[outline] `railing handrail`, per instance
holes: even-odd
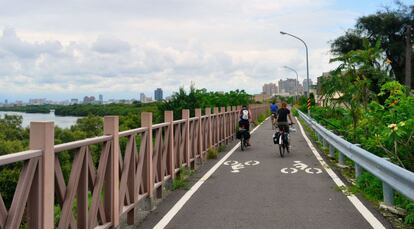
[[[54,149],[55,153],[62,152],[62,151],[74,149],[84,146],[95,144],[111,140],[113,136],[109,135],[104,135],[102,136],[94,137],[76,141],[60,144],[54,146]]]
[[[1,166],[13,163],[20,161],[22,161],[37,157],[41,156],[42,154],[42,150],[26,150],[28,151],[24,151],[16,153],[8,154],[0,156],[0,166]]]
[[[326,141],[353,161],[384,182],[408,198],[414,201],[414,173],[399,166],[364,149],[334,134],[300,111],[299,110],[300,117],[314,129],[319,134],[323,136]]]

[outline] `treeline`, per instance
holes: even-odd
[[[95,115],[99,116],[112,115],[120,115],[137,114],[143,111],[150,111],[154,112],[157,108],[157,103],[143,104],[139,102],[136,102],[132,104],[121,104],[117,103],[107,104],[77,104],[66,106],[62,106],[56,107],[55,112],[56,115],[65,116],[82,116]]]
[[[0,111],[11,111],[16,112],[35,113],[50,113],[50,110],[55,109],[59,106],[57,105],[28,105],[24,106],[16,106],[0,107]]]
[[[254,102],[251,95],[250,95],[243,90],[237,90],[224,93],[216,92],[210,92],[205,89],[197,89],[192,86],[188,92],[182,88],[177,92],[172,95],[172,99],[159,104],[158,109],[158,116],[162,116],[165,110],[170,110],[174,111],[174,119],[181,119],[181,109],[190,109],[191,116],[194,116],[194,110],[197,108],[202,108],[202,112],[204,113],[204,108],[211,107],[224,107],[231,106],[246,105],[250,104]]]

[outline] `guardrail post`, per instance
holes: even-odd
[[[182,119],[186,120],[185,121],[184,147],[184,151],[185,159],[187,164],[187,168],[190,169],[192,168],[191,157],[191,151],[190,153],[191,148],[189,142],[189,129],[190,131],[189,125],[190,111],[187,109],[183,109],[182,112]]]
[[[146,145],[145,150],[145,155],[143,164],[143,181],[145,189],[148,193],[148,196],[145,201],[144,206],[144,210],[152,210],[155,204],[154,197],[154,184],[155,176],[154,178],[153,155],[153,142],[152,119],[152,112],[141,112],[141,126],[148,128],[146,139],[146,143],[142,142],[140,143]]]
[[[329,144],[329,157],[334,158],[335,158],[335,149],[332,144]]]
[[[355,178],[357,178],[362,175],[363,169],[359,164],[355,163],[354,167],[355,165]]]
[[[165,140],[167,140],[169,144],[168,143],[167,150],[167,169],[171,177],[170,181],[171,181],[176,178],[175,177],[175,161],[174,142],[174,129],[173,122],[174,120],[173,115],[173,111],[165,111],[164,114],[164,121],[168,123],[168,134],[169,138]]]
[[[361,174],[362,176],[363,169],[359,164],[355,163],[354,165],[355,169],[355,178],[358,178]],[[355,144],[355,146],[359,147],[362,145],[358,144]]]
[[[202,153],[203,149],[203,141],[202,124],[202,117],[201,119],[202,113],[200,108],[196,108],[198,109],[195,109],[195,117],[197,117],[198,118],[197,123],[196,133],[198,136],[198,142],[196,143],[197,151],[199,154],[198,163],[200,163],[201,164],[203,160],[202,161],[203,157]]]
[[[327,146],[327,140],[326,139],[322,137],[323,148],[326,148]]]
[[[382,183],[383,189],[383,193],[384,203],[389,206],[393,206],[394,204],[394,191],[390,185],[383,181]]]
[[[338,151],[338,165],[343,168],[346,167],[345,162],[345,156],[342,152]],[[339,136],[339,137],[344,138],[343,136]]]
[[[213,148],[212,147],[212,140],[213,142],[212,133],[212,127],[211,112],[211,108],[209,107],[207,108],[205,108],[205,114],[208,118],[207,117],[207,121],[206,125],[208,126],[207,140],[206,145],[207,143],[207,149]]]
[[[118,116],[104,116],[104,135],[113,135],[111,150],[109,160],[107,166],[106,176],[105,183],[105,192],[104,203],[106,214],[110,217],[114,227],[118,226],[120,221],[119,206],[119,152],[119,120]]]
[[[54,171],[55,160],[54,145],[54,122],[30,122],[30,142],[29,147],[33,150],[42,150],[43,152],[42,156],[39,162],[38,168],[34,176],[27,204],[28,216],[28,224],[29,228],[54,228],[54,190],[55,186]],[[24,206],[20,206],[19,207],[24,208]]]
[[[338,151],[339,153],[338,162],[339,166],[344,167],[345,165],[345,156],[342,152]]]

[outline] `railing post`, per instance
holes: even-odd
[[[165,111],[164,114],[164,121],[168,123],[169,123],[168,128],[168,139],[165,139],[168,141],[167,156],[167,169],[169,173],[171,176],[171,181],[176,178],[175,177],[175,161],[174,142],[174,128],[173,123],[174,119],[173,116],[173,111]]]
[[[152,112],[141,112],[141,126],[148,128],[146,135],[146,142],[140,142],[146,145],[145,150],[145,155],[143,165],[144,163],[143,174],[143,180],[145,189],[148,193],[148,197],[145,202],[145,207],[143,208],[147,209],[152,210],[154,206],[154,182],[155,176],[154,178],[153,155],[153,142],[152,119]]]
[[[236,124],[237,120],[236,116],[237,112],[236,110],[237,108],[236,106],[232,106],[231,112],[232,111],[230,116],[231,118],[231,132],[232,140],[236,139],[235,138]]]
[[[203,140],[202,123],[202,117],[201,119],[202,113],[200,108],[196,108],[198,109],[195,109],[195,117],[197,117],[198,118],[196,131],[198,136],[198,143],[196,143],[197,150],[199,153],[200,158],[199,159],[199,163],[202,163],[203,159],[203,154],[202,156],[203,148]]]
[[[383,187],[383,193],[384,203],[389,206],[393,206],[394,204],[394,191],[390,185],[383,181],[382,183]]]
[[[226,121],[225,123],[225,107],[221,107],[220,110],[220,126],[221,124],[220,129],[220,133],[221,133],[219,137],[220,138],[220,142],[224,144],[225,138],[225,129],[226,131],[225,125]]]
[[[218,107],[214,107],[215,120],[215,124],[216,130],[212,130],[215,131],[215,136],[216,134],[213,144],[215,147],[218,147],[219,141],[220,132],[219,115],[219,111]]]
[[[212,133],[212,127],[211,112],[211,108],[209,107],[207,108],[205,108],[205,114],[208,118],[207,119],[207,124],[205,125],[208,125],[207,142],[208,143],[206,143],[208,147],[207,147],[208,149],[212,148],[212,140],[213,142]]]
[[[184,151],[185,159],[187,164],[187,168],[190,169],[191,167],[191,151],[190,153],[191,148],[189,142],[189,129],[190,131],[189,125],[190,111],[187,109],[183,109],[182,112],[182,119],[186,120],[185,121],[184,147]]]
[[[107,165],[107,170],[105,182],[105,196],[104,201],[106,214],[109,216],[114,227],[118,226],[120,221],[120,217],[119,208],[120,210],[119,201],[119,145],[119,116],[104,116],[104,135],[113,135],[111,150],[108,164]]]
[[[54,147],[54,122],[31,122],[30,127],[30,142],[29,147],[33,150],[37,150],[41,149],[43,152],[42,156],[39,162],[39,165],[33,180],[27,205],[28,213],[28,224],[29,228],[54,228],[54,188],[55,184],[54,173],[55,158]],[[24,208],[24,205],[19,207]]]

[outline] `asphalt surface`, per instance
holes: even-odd
[[[272,131],[269,119],[252,136],[252,146],[243,152],[238,149],[226,160],[228,164],[242,163],[242,166],[221,165],[216,171],[194,194],[169,223],[166,228],[255,228],[372,228],[369,224],[338,188],[317,160],[309,148],[298,127],[296,127],[297,131],[290,134],[291,144],[291,152],[281,159],[277,146],[272,143]],[[155,211],[150,214],[138,228],[152,228],[182,195],[186,191],[179,191],[166,198]],[[296,168],[297,173],[281,173],[283,168]],[[373,212],[382,223],[386,221],[378,214]],[[288,169],[283,171],[291,172],[295,170]],[[294,166],[299,160],[302,164]]]

